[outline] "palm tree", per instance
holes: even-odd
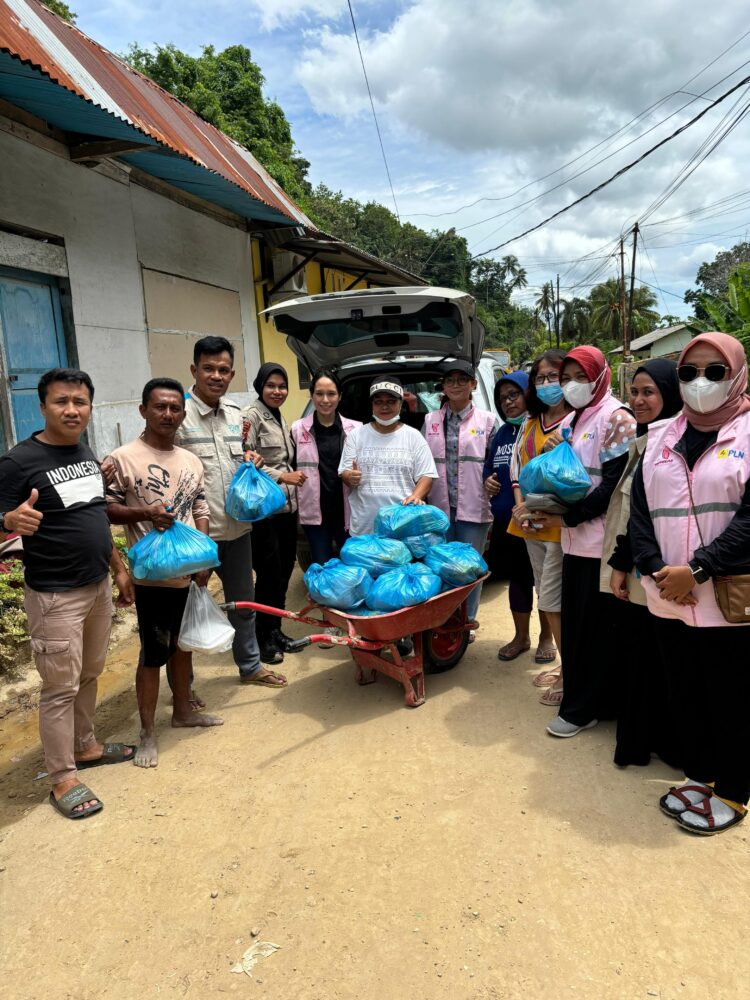
[[[516,289],[526,287],[528,283],[525,269],[521,267],[517,257],[513,255],[508,255],[503,257],[500,263],[500,274],[507,287],[509,292],[511,292]]]
[[[546,320],[548,331],[550,348],[552,345],[551,317],[555,309],[555,296],[553,287],[551,281],[542,286],[540,294],[535,303],[540,313],[544,315]]]
[[[562,300],[561,332],[563,340],[579,344],[586,343],[589,338],[591,311],[590,303],[585,299],[575,297],[569,300]]]
[[[621,340],[623,335],[621,316],[621,283],[615,279],[608,280],[592,288],[589,298],[591,306],[591,323],[596,332],[612,340]],[[640,286],[634,289],[632,313],[629,332],[632,339],[652,330],[659,323],[659,314],[655,309],[657,299],[653,292],[645,286]],[[628,296],[626,292],[624,308],[628,309]]]

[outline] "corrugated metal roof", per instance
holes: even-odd
[[[181,102],[35,0],[0,0],[0,97],[60,129],[102,139],[132,140],[155,147],[118,157],[174,185],[246,217],[282,225],[289,222],[312,224],[251,153],[201,118]]]
[[[649,346],[673,334],[684,330],[698,332],[699,328],[695,327],[690,324],[679,324],[671,327],[656,329],[633,340],[630,345],[631,351],[637,351]],[[621,353],[624,348],[620,347],[609,352],[610,354]]]

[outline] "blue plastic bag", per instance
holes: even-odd
[[[373,584],[372,578],[364,567],[356,566],[348,566],[339,559],[333,558],[322,565],[314,562],[304,574],[304,582],[312,599],[320,605],[344,610],[356,608],[363,604]]]
[[[446,533],[450,524],[448,516],[439,508],[430,504],[418,505],[410,505],[392,504],[382,507],[377,513],[374,523],[374,533],[380,536],[401,539],[430,532]]]
[[[414,559],[423,559],[429,549],[435,546],[446,542],[446,537],[444,533],[428,532],[429,533],[415,535],[404,538],[403,541],[408,547]]]
[[[340,551],[341,560],[348,565],[362,567],[368,570],[373,577],[377,577],[383,573],[411,562],[412,556],[407,546],[401,541],[395,539],[385,538],[365,534],[352,537],[347,540]]]
[[[237,521],[246,522],[254,522],[267,518],[282,509],[286,503],[286,497],[283,491],[266,472],[256,469],[252,462],[243,462],[237,469],[230,484],[225,503],[225,512]]]
[[[384,612],[392,612],[421,603],[437,595],[441,588],[441,580],[435,573],[422,563],[414,563],[383,574],[375,581],[367,597],[367,606],[373,610]]]
[[[454,587],[462,586],[470,583],[487,573],[488,569],[487,564],[470,544],[458,542],[448,542],[432,548],[424,558],[424,563],[446,583]]]
[[[130,548],[127,554],[134,578],[138,580],[164,580],[186,576],[220,565],[217,544],[205,534],[176,519],[169,528],[163,531],[152,530]]]
[[[551,494],[567,504],[572,504],[584,498],[592,486],[591,480],[582,463],[566,439],[549,452],[545,452],[530,460],[522,469],[519,476],[519,486],[524,497],[530,494]]]

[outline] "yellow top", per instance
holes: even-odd
[[[559,428],[566,415],[547,427],[543,423],[543,417],[528,417],[522,429],[516,440],[510,464],[510,473],[512,485],[517,486],[520,472],[527,462],[542,453],[544,445],[551,434]],[[548,528],[529,533],[522,531],[511,517],[507,531],[512,535],[529,540],[560,543],[561,535],[561,528]]]

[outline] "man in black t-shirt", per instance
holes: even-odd
[[[96,739],[93,726],[98,677],[104,667],[111,625],[112,599],[109,572],[112,568],[119,591],[118,606],[134,602],[133,584],[112,540],[106,510],[104,481],[96,457],[80,439],[90,420],[94,389],[87,373],[71,369],[53,369],[43,375],[37,387],[45,426],[0,458],[0,541],[12,532],[24,537],[25,604],[36,667],[42,679],[39,710],[40,733],[52,787],[49,800],[65,818],[80,819],[102,810],[103,804],[77,777],[78,770],[132,759],[135,748],[121,744],[101,744]]]

